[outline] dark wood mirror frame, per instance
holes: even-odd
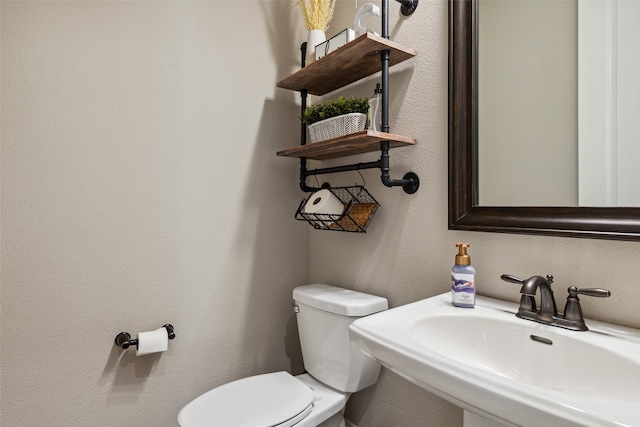
[[[477,128],[477,17],[476,0],[449,0],[449,141],[449,229],[509,233],[516,233],[623,240],[640,240],[640,208],[568,207],[500,207],[478,206]]]

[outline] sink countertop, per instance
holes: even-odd
[[[475,308],[460,308],[452,306],[450,293],[446,293],[356,320],[350,327],[351,340],[366,353],[394,372],[460,407],[507,426],[587,426],[640,427],[640,330],[585,319],[590,331],[583,332],[567,330],[522,319],[516,317],[517,304],[478,295]]]

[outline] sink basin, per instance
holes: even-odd
[[[474,309],[458,308],[451,305],[451,294],[447,293],[356,320],[350,327],[351,340],[364,352],[398,374],[470,412],[503,426],[617,426],[640,427],[640,331],[586,319],[590,330],[585,332],[571,331],[516,318],[517,304],[479,296]]]

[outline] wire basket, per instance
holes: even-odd
[[[308,126],[310,138],[312,143],[340,137],[365,130],[367,120],[367,116],[362,113],[349,113],[343,115],[337,116],[314,123]]]
[[[344,206],[343,212],[339,214],[305,213],[305,206],[314,193],[312,193],[302,201],[295,215],[296,220],[306,221],[316,229],[363,233],[365,232],[379,206],[379,204],[363,186],[350,186],[348,187],[342,187],[328,188],[328,190],[342,202]]]

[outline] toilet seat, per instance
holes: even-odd
[[[313,409],[314,393],[312,389],[288,373],[284,371],[254,376],[233,381],[213,389],[199,396],[184,407],[178,414],[178,421],[181,427],[288,427],[296,424],[310,413]]]

